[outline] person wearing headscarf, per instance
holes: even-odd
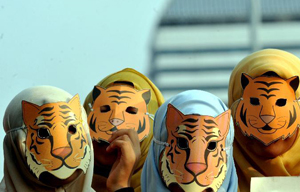
[[[141,191],[140,182],[140,178],[144,162],[146,158],[153,134],[153,117],[156,111],[164,101],[162,94],[158,89],[147,77],[133,69],[127,68],[112,74],[106,77],[98,83],[88,95],[85,100],[84,105],[88,115],[88,121],[95,151],[95,163],[93,181],[92,187],[97,191],[106,191],[108,186],[108,182],[107,178],[111,176],[114,172],[115,163],[119,161],[120,154],[120,150],[114,150],[106,151],[111,144],[110,136],[116,134],[126,136],[132,147],[140,146],[140,158],[136,161],[134,169],[128,185],[137,192]]]
[[[0,191],[17,192],[30,192],[34,191],[53,192],[87,192],[94,191],[91,186],[92,182],[93,166],[93,151],[91,139],[89,135],[88,128],[86,121],[86,114],[80,103],[78,95],[73,96],[65,91],[55,87],[49,86],[37,86],[24,90],[14,97],[6,109],[3,121],[4,130],[6,134],[4,140],[4,177],[1,182],[0,187]]]
[[[233,157],[233,150],[232,145],[234,137],[234,130],[230,112],[222,101],[218,98],[210,93],[198,90],[189,90],[172,97],[163,104],[155,114],[153,138],[143,170],[141,182],[142,186],[142,191],[146,192],[155,191],[165,192],[172,191],[200,191],[237,192],[237,177]]]
[[[295,176],[300,174],[300,156],[297,155],[300,148],[300,141],[298,132],[299,124],[299,107],[298,98],[300,95],[299,85],[300,65],[300,60],[294,55],[285,51],[276,49],[265,49],[253,53],[243,59],[233,70],[230,78],[228,94],[228,103],[231,107],[236,131],[234,146],[234,155],[239,181],[239,188],[241,192],[250,191],[251,177],[280,176]]]

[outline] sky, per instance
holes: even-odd
[[[147,75],[150,59],[150,44],[158,21],[168,2],[164,0],[153,0],[149,1],[131,0],[66,1],[21,1],[1,0],[0,5],[0,88],[1,92],[0,109],[0,119],[3,120],[5,110],[9,103],[18,93],[27,88],[38,85],[49,85],[58,87],[74,95],[78,93],[82,103],[95,84],[108,75],[124,68],[131,67]],[[0,123],[0,181],[3,176],[3,141],[5,134],[2,123]]]

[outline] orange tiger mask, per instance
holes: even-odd
[[[86,133],[84,129],[81,117],[81,107],[78,94],[67,103],[65,102],[51,103],[40,106],[26,101],[22,101],[23,116],[23,120],[27,128],[26,147],[25,152],[28,165],[31,171],[35,174],[38,179],[42,172],[48,172],[60,179],[65,179],[69,177],[74,173],[76,169],[82,169],[85,174],[90,162],[91,156]]]
[[[294,92],[297,90],[299,83],[299,78],[297,75],[286,80],[279,77],[274,77],[262,76],[255,78],[253,78],[248,75],[243,73],[241,77],[241,82],[243,89],[243,95],[238,104],[235,115],[235,123],[241,130],[244,135],[255,138],[267,146],[279,139],[285,139],[291,136],[296,132],[299,122],[297,115],[299,112],[299,105]]]
[[[194,115],[195,114],[185,115],[178,110],[173,105],[169,104],[167,109],[166,124],[167,132],[168,136],[167,141],[168,145],[162,152],[160,158],[160,168],[163,179],[168,187],[173,183],[178,183],[181,188],[185,191],[203,191],[206,189],[211,189],[216,192],[222,184],[226,174],[227,166],[227,157],[225,149],[225,142],[230,126],[230,110],[226,111],[215,118],[210,116]]]
[[[144,90],[138,91],[131,87],[119,85],[115,85],[106,89],[95,85],[93,92],[93,101],[92,110],[88,116],[88,120],[90,128],[91,137],[97,141],[108,141],[114,131],[121,129],[133,129],[137,131],[140,142],[149,134],[150,129],[150,125],[149,118],[147,114],[147,104],[149,103],[151,96],[150,90]]]

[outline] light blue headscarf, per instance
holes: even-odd
[[[198,90],[189,90],[181,93],[173,97],[164,103],[157,111],[155,115],[153,133],[153,137],[157,140],[163,142],[167,142],[167,130],[165,124],[166,115],[167,109],[168,104],[170,103],[184,114],[194,114],[205,115],[215,117],[224,112],[228,109],[224,103],[217,97],[207,92],[202,91]],[[146,192],[150,191],[169,192],[169,190],[165,185],[160,175],[159,168],[159,157],[165,146],[157,143],[152,140],[148,155],[143,168],[141,180],[142,191]],[[233,157],[233,151],[232,147],[234,136],[234,130],[232,118],[231,119],[229,132],[226,139],[226,145],[225,147],[229,150],[226,150],[227,156],[227,171],[225,179],[222,185],[217,192],[237,192],[237,188],[238,182]]]

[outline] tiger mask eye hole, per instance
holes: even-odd
[[[68,132],[73,135],[76,134],[77,130],[76,126],[74,125],[70,125],[68,128]]]
[[[208,150],[210,151],[214,151],[215,150],[217,145],[216,141],[212,141],[211,143],[210,141],[207,147]]]
[[[250,103],[255,106],[260,105],[260,102],[258,98],[252,97],[250,99]]]
[[[187,139],[180,137],[178,137],[177,140],[177,144],[178,148],[182,149],[183,150],[187,149],[189,147]]]
[[[105,113],[110,111],[111,110],[109,105],[104,105],[100,107],[100,112]]]
[[[286,103],[287,99],[285,99],[281,98],[277,100],[276,103],[277,106],[282,107],[286,105]]]
[[[130,114],[137,114],[138,110],[139,109],[131,106],[126,108],[126,112]]]
[[[45,128],[41,128],[39,129],[38,129],[37,133],[38,137],[42,139],[46,139],[50,137],[51,135],[49,131],[49,129]]]

